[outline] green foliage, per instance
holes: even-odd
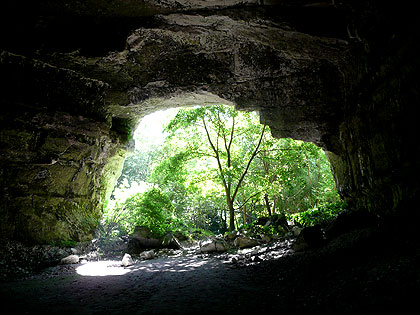
[[[249,224],[258,217],[267,216],[268,212],[292,214],[301,212],[302,216],[296,215],[297,221],[301,221],[303,225],[315,224],[334,215],[334,209],[324,206],[315,209],[316,205],[334,203],[340,200],[335,185],[328,160],[324,152],[313,144],[289,139],[274,139],[268,129],[261,126],[257,113],[239,112],[228,106],[220,105],[183,109],[179,110],[168,123],[165,128],[166,136],[162,138],[162,147],[156,147],[157,141],[150,141],[143,135],[135,139],[141,143],[142,149],[126,160],[123,176],[127,181],[141,181],[160,188],[159,193],[145,193],[132,196],[125,201],[106,211],[104,218],[106,234],[130,233],[136,224],[147,225],[157,234],[167,230],[191,233],[194,228],[211,231],[215,233],[224,233],[231,224],[228,220],[233,217],[237,226]],[[264,233],[264,227],[255,227],[255,233]],[[164,204],[169,206],[163,211]],[[261,146],[257,146],[261,137]],[[280,233],[285,231],[270,231]]]
[[[158,237],[162,235],[173,227],[177,225],[177,221],[173,215],[174,208],[170,199],[159,188],[153,188],[143,193],[138,193],[131,196],[122,203],[115,206],[106,208],[102,223],[102,231],[105,237],[128,234],[133,232],[136,226],[147,226],[153,234]]]
[[[123,168],[122,173],[117,182],[117,187],[122,185],[125,180],[130,186],[132,182],[138,182],[145,181],[150,174],[151,169],[155,151],[149,150],[145,152],[141,151],[136,151],[131,155],[125,159]]]
[[[252,224],[248,226],[244,226],[243,229],[248,231],[248,234],[249,232],[251,236],[257,237],[261,235],[266,235],[281,234],[285,233],[281,227],[277,227],[272,225],[266,226],[261,226]]]
[[[317,207],[312,208],[302,212],[291,215],[290,218],[303,227],[307,227],[312,226],[319,224],[325,224],[331,222],[341,212],[348,206],[345,202],[336,202],[334,203],[330,203]]]
[[[289,139],[274,139],[271,137],[267,137],[261,153],[258,157],[256,163],[251,171],[252,175],[248,177],[251,181],[246,186],[250,189],[256,190],[259,187],[263,187],[264,192],[268,195],[271,208],[273,210],[289,213],[293,213],[306,210],[320,203],[334,202],[339,200],[334,181],[327,158],[322,150],[313,144]],[[263,204],[263,194],[258,196],[259,202]],[[267,208],[264,213],[259,213],[259,215],[268,215]],[[249,194],[252,192],[245,192]]]
[[[257,123],[249,122],[257,117],[252,113],[239,113],[229,106],[217,105],[181,110],[177,114],[175,118],[169,123],[166,129],[170,134],[169,140],[177,138],[184,141],[183,146],[183,152],[188,152],[195,160],[195,168],[187,180],[191,180],[189,187],[196,190],[206,193],[208,188],[218,186],[217,190],[220,196],[224,196],[225,206],[229,211],[229,229],[234,230],[234,205],[240,189],[243,185],[251,164],[258,154],[266,128]]]
[[[149,228],[151,232],[157,236],[162,236],[167,231],[172,215],[174,209],[170,199],[157,188],[154,188],[142,194],[136,194],[130,197],[125,201],[124,206],[128,212],[132,214],[135,227],[136,226],[145,226]]]

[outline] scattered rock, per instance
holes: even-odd
[[[130,254],[126,253],[125,254],[121,262],[121,265],[125,267],[129,266],[134,264],[134,262]]]
[[[70,255],[66,257],[61,259],[60,264],[75,264],[79,263],[79,256],[77,255]]]
[[[212,239],[202,242],[201,241],[199,245],[200,247],[200,251],[203,253],[219,252],[223,252],[227,249],[223,241],[219,239]]]
[[[71,248],[70,251],[71,249],[72,254],[77,255],[81,254],[80,253],[80,251],[79,250],[75,248]]]
[[[240,233],[236,231],[231,231],[233,232],[230,232],[223,238],[227,241],[234,241],[234,239],[240,235]]]
[[[150,251],[144,251],[140,254],[139,258],[140,257],[141,259],[148,260],[152,259],[156,257],[155,252],[152,250],[148,250]]]
[[[234,246],[241,248],[253,247],[259,244],[258,240],[245,236],[241,235],[234,240]]]

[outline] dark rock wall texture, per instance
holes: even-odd
[[[234,104],[238,110],[258,110],[263,123],[270,125],[273,135],[315,142],[328,152],[340,194],[355,207],[383,215],[404,209],[416,209],[419,171],[416,109],[418,101],[419,27],[409,3],[390,5],[377,1],[336,1],[318,2],[290,0],[264,1],[108,1],[33,1],[26,6],[21,2],[6,2],[1,21],[2,39],[0,50],[1,92],[0,160],[1,184],[0,234],[4,237],[36,242],[47,242],[60,239],[88,239],[101,213],[103,204],[111,190],[130,144],[130,135],[141,117],[155,110],[174,106],[221,103]]]

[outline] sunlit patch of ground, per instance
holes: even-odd
[[[198,259],[194,257],[183,257],[178,259],[158,258],[148,261],[141,261],[127,267],[121,266],[121,262],[116,260],[102,261],[87,262],[75,268],[76,273],[81,276],[99,277],[110,276],[122,276],[131,273],[146,272],[150,273],[159,272],[175,272],[179,273],[192,271],[198,268],[202,267],[211,261],[208,259]]]
[[[132,270],[122,267],[120,261],[98,261],[96,262],[88,262],[83,264],[76,268],[77,274],[84,276],[108,276],[123,275],[128,273]]]

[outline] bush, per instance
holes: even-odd
[[[148,227],[153,234],[157,236],[162,236],[168,229],[174,209],[170,199],[157,188],[154,188],[142,194],[137,194],[130,197],[125,201],[124,206],[131,215],[131,220],[134,224],[133,228],[136,226],[143,226]]]
[[[133,195],[128,198],[122,204],[118,204],[112,208],[106,208],[101,226],[102,232],[104,237],[120,236],[132,233],[136,226],[146,226],[157,237],[162,236],[165,232],[169,230],[170,224],[173,218],[173,214],[174,208],[169,198],[158,188],[154,188],[144,193],[138,193]]]
[[[330,223],[334,218],[348,206],[345,202],[336,202],[334,203],[330,203],[322,205],[321,206],[312,208],[302,212],[290,215],[290,219],[294,220],[295,222],[303,227],[307,227],[316,225],[321,223],[321,225]]]

